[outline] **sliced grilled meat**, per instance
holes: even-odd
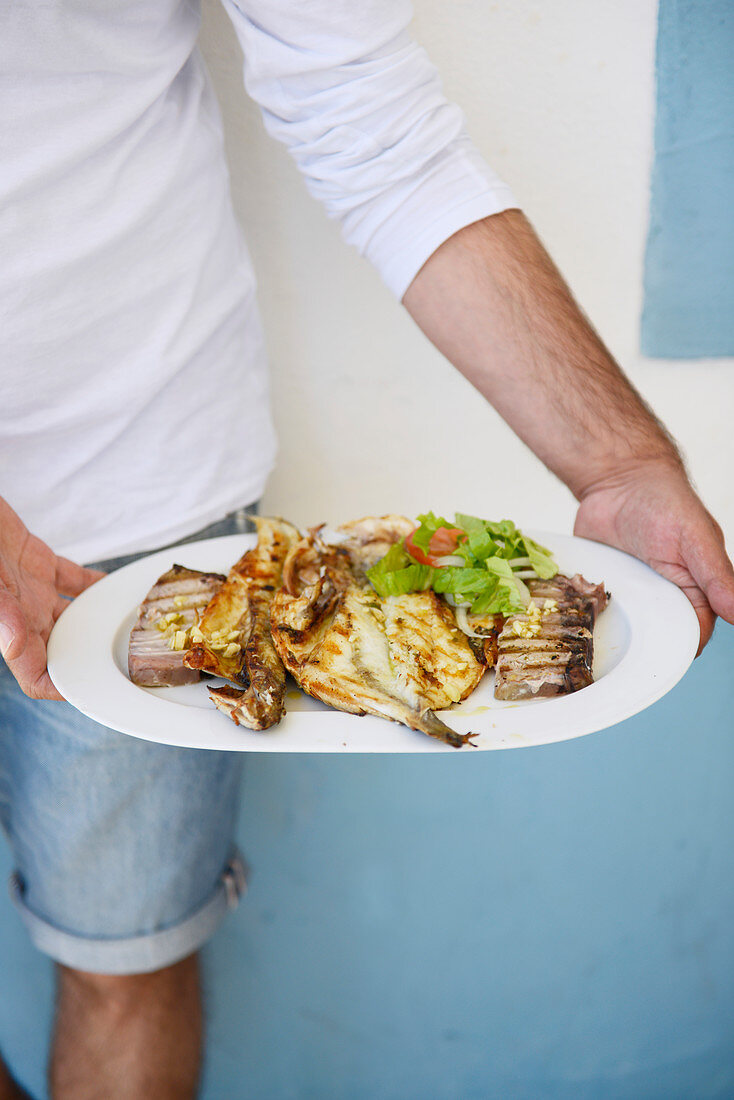
[[[567,611],[573,609],[590,614],[592,626],[598,616],[607,604],[611,594],[606,592],[603,584],[594,584],[585,580],[581,575],[577,574],[570,578],[562,574],[558,574],[547,581],[540,579],[528,581],[528,585],[533,600],[555,600],[560,610]]]
[[[550,580],[531,580],[529,584],[532,600],[531,613],[523,615],[513,615],[507,619],[499,636],[495,686],[495,697],[501,700],[523,700],[557,696],[577,691],[593,682],[593,629],[596,618],[606,605],[609,597],[603,586],[590,584],[579,575],[569,578],[559,574]]]

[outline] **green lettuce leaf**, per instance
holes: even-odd
[[[447,567],[434,570],[435,574],[433,582],[434,590],[440,593],[447,593],[455,596],[458,602],[464,602],[474,596],[488,591],[494,583],[491,577],[484,568]]]
[[[380,596],[400,595],[413,591],[422,591],[431,587],[434,569],[418,563],[409,555],[402,541],[392,545],[386,555],[368,570],[366,575]]]
[[[481,530],[473,531],[468,534],[468,548],[471,554],[478,561],[483,561],[490,557],[495,556],[500,548],[485,528]]]
[[[508,561],[498,557],[485,560],[485,568],[497,579],[498,590],[502,590],[502,598],[514,605],[511,610],[524,609],[530,600],[530,592],[523,580],[514,573]]]
[[[525,536],[524,542],[531,565],[540,578],[545,579],[549,579],[556,575],[558,568],[549,550]]]
[[[425,591],[431,587],[435,570],[431,567],[416,563],[401,569],[381,574],[372,572],[374,568],[367,571],[367,575],[378,594],[383,597],[403,595],[409,592]]]
[[[384,556],[366,572],[368,576],[375,575],[380,575],[404,568],[415,563],[415,559],[411,557],[405,548],[403,539],[392,545]]]

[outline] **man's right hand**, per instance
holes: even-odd
[[[29,532],[15,512],[0,497],[0,650],[10,670],[27,696],[34,698],[59,700],[63,698],[53,685],[47,670],[46,646],[52,627],[70,600],[105,575],[98,571],[85,568],[55,554],[50,547]]]

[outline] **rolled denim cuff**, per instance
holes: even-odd
[[[246,870],[241,855],[235,851],[225,867],[213,893],[201,907],[176,925],[149,934],[122,938],[93,938],[79,935],[57,928],[30,910],[23,899],[23,883],[17,872],[11,875],[9,884],[11,897],[19,911],[32,941],[40,951],[67,967],[92,973],[115,975],[137,974],[162,969],[197,951],[213,934],[229,911],[237,907],[246,887]]]

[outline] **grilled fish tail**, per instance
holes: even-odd
[[[456,748],[460,748],[467,744],[476,747],[475,742],[471,740],[475,735],[474,733],[460,734],[444,723],[434,712],[429,710],[420,715],[419,723],[413,725],[409,722],[405,722],[412,728],[418,730],[432,737],[442,741]],[[398,719],[398,721],[405,721],[405,719]]]

